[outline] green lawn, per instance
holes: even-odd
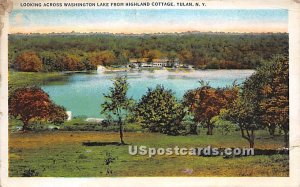
[[[17,88],[27,86],[40,86],[45,84],[51,82],[66,80],[68,77],[67,75],[62,73],[56,72],[47,73],[37,72],[25,72],[9,71],[9,91],[11,91]]]
[[[34,132],[22,133],[20,132],[10,133],[9,146],[9,176],[15,177],[22,176],[25,170],[31,169],[38,173],[38,176],[49,177],[78,177],[121,176],[289,176],[289,168],[288,155],[257,156],[239,157],[226,159],[221,156],[213,157],[191,156],[178,156],[174,155],[168,156],[155,156],[150,158],[147,156],[131,156],[128,152],[128,145],[122,146],[115,145],[97,146],[85,146],[81,144],[84,142],[114,142],[119,140],[118,133],[113,132],[73,131],[47,131],[43,132]],[[132,145],[144,145],[150,147],[163,148],[179,146],[180,147],[204,147],[210,145],[213,147],[248,147],[247,141],[241,138],[239,132],[235,132],[231,135],[224,136],[218,133],[212,136],[207,136],[204,131],[200,135],[180,136],[168,136],[163,134],[151,133],[125,132],[125,142]],[[256,148],[265,149],[276,149],[283,146],[283,139],[280,135],[274,138],[270,138],[266,131],[261,131],[257,133]],[[118,159],[111,164],[112,174],[106,175],[107,168],[104,161],[108,152],[114,157]]]

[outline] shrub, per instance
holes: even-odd
[[[39,173],[36,171],[32,169],[25,169],[22,174],[22,177],[34,177],[39,176]]]
[[[211,119],[211,123],[213,123],[215,127],[220,129],[222,134],[222,135],[226,135],[231,133],[234,132],[237,126],[231,122],[226,120],[221,119],[219,116],[216,116]]]

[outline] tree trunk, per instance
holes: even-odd
[[[273,137],[274,137],[276,126],[274,125],[270,125],[269,127],[268,125],[268,130],[270,135]]]
[[[28,129],[29,124],[29,120],[22,120],[23,122],[23,127],[22,130],[24,134]]]
[[[242,129],[241,127],[241,133],[243,138],[247,140],[249,143],[250,148],[254,148],[254,141],[255,139],[254,130],[251,130],[251,134],[250,135],[249,131],[250,130]],[[244,131],[244,130],[246,131],[246,135]]]
[[[190,133],[193,134],[197,134],[197,124],[192,124],[190,127]]]
[[[288,129],[284,129],[284,137],[285,147],[288,148],[289,148],[289,134]]]
[[[250,144],[250,148],[254,148],[254,144],[255,138],[254,130],[251,130],[250,139],[251,140]]]
[[[212,123],[211,125],[208,121],[207,125],[208,131],[207,130],[207,135],[213,135],[213,130]]]
[[[120,142],[123,146],[125,143],[123,140],[123,126],[122,121],[123,120],[119,119],[119,127],[120,137],[120,141],[122,142]]]

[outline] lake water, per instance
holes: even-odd
[[[200,85],[199,80],[209,81],[210,85],[213,87],[221,87],[230,86],[235,80],[239,83],[241,83],[255,71],[251,70],[200,70],[188,72],[172,72],[164,70],[156,70],[153,72],[148,71],[120,72],[101,72],[89,74],[79,73],[70,75],[68,81],[60,84],[50,84],[42,87],[42,89],[48,93],[53,101],[57,104],[64,106],[67,110],[72,112],[72,116],[103,117],[100,115],[101,105],[104,101],[103,93],[108,93],[109,89],[113,84],[111,79],[120,74],[127,76],[130,87],[128,91],[128,96],[132,96],[136,100],[140,99],[146,92],[148,88],[155,88],[157,84],[162,84],[165,88],[172,89],[178,99],[181,99],[185,92],[190,89],[196,88]]]

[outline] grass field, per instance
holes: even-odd
[[[12,91],[17,88],[27,86],[40,86],[48,83],[58,81],[65,80],[69,77],[67,75],[62,73],[56,72],[47,73],[37,72],[23,72],[9,71],[9,91]]]
[[[101,176],[105,177],[110,176],[289,176],[289,168],[288,155],[266,155],[230,158],[226,159],[221,156],[212,157],[192,156],[178,156],[174,155],[168,156],[157,156],[151,157],[138,155],[132,156],[128,153],[128,145],[84,146],[82,142],[115,142],[119,140],[118,133],[112,132],[104,132],[54,131],[52,132],[47,131],[43,132],[34,132],[22,133],[20,132],[10,133],[9,146],[9,176],[15,177],[23,175],[26,170],[34,170],[38,176],[47,177],[96,177]],[[210,145],[213,147],[248,147],[248,142],[240,137],[239,132],[235,132],[231,135],[224,136],[218,133],[212,136],[208,136],[203,134],[199,135],[183,136],[170,136],[154,133],[125,132],[125,142],[132,145],[144,145],[150,147],[173,147],[177,146],[182,147],[204,147]],[[276,149],[283,146],[283,139],[280,135],[274,138],[270,138],[265,130],[257,133],[256,148],[265,149]],[[107,166],[105,165],[106,153],[110,153],[112,156],[118,158],[111,165],[112,174],[106,174]]]

